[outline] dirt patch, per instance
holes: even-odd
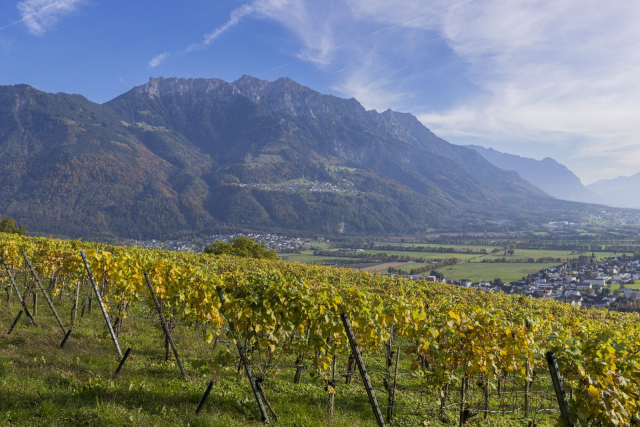
[[[388,263],[383,263],[364,268],[362,268],[362,271],[385,271],[390,267],[396,268],[402,266],[409,264],[413,264],[415,263],[407,262],[390,262]]]

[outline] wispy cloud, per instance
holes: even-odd
[[[335,7],[329,7],[322,2],[316,2],[301,0],[256,0],[239,7],[232,11],[227,21],[209,33],[204,35],[201,42],[189,45],[182,53],[188,53],[206,48],[223,34],[241,22],[248,17],[274,21],[284,26],[301,38],[302,46],[299,51],[292,54],[301,61],[309,61],[319,65],[328,64],[331,60],[330,56],[333,50],[333,35],[339,15]],[[314,25],[318,19],[325,23],[318,25]]]
[[[238,7],[237,9],[233,10],[228,21],[210,33],[205,35],[202,42],[190,45],[186,50],[188,52],[203,48],[210,44],[227,30],[236,25],[246,16],[255,12],[255,8],[254,4],[249,4]]]
[[[584,176],[598,157],[604,157],[628,174],[640,161],[640,81],[637,77],[640,61],[637,43],[640,38],[640,3],[626,0],[612,0],[604,4],[597,0],[530,0],[518,2],[509,0],[337,0],[254,0],[236,8],[225,22],[183,52],[189,52],[206,47],[247,18],[272,21],[292,34],[291,55],[295,60],[269,72],[300,62],[306,62],[328,72],[340,68],[340,73],[332,74],[332,89],[348,97],[356,97],[367,108],[408,110],[416,113],[425,124],[444,137],[474,138],[476,142],[499,141],[510,144],[513,152],[540,152],[540,157],[555,155],[554,148],[559,147],[565,150],[559,160],[572,163]],[[454,80],[466,86],[453,95],[442,89],[434,94],[424,91],[425,82]]]
[[[469,67],[467,78],[482,90],[480,95],[468,97],[449,110],[425,113],[421,118],[438,133],[445,136],[471,135],[490,140],[510,140],[514,150],[542,142],[548,145],[542,149],[553,155],[553,147],[559,144],[569,145],[568,161],[574,162],[582,175],[598,176],[599,172],[579,165],[583,160],[599,158],[619,166],[619,174],[639,171],[640,149],[640,82],[637,78],[637,70],[640,66],[640,53],[637,48],[640,32],[637,21],[640,16],[640,4],[635,2],[613,1],[604,6],[600,2],[575,0],[516,2],[492,0],[471,4],[439,16],[438,20],[423,23],[426,28],[441,32],[448,45]]]
[[[254,14],[261,3],[269,3],[264,1],[259,0],[252,3],[243,5],[233,10],[230,15],[229,19],[225,23],[214,30],[211,33],[204,35],[202,42],[191,44],[179,54],[187,53],[203,49],[232,27],[240,23],[243,18],[249,15]],[[149,61],[149,66],[153,68],[166,60],[170,55],[167,51],[161,54],[156,56]]]
[[[537,149],[541,157],[555,154],[555,146],[563,149],[564,160],[575,165],[584,177],[592,163],[586,161],[602,157],[619,166],[620,172],[629,173],[640,170],[640,84],[637,76],[640,60],[637,42],[640,38],[640,3],[614,0],[605,5],[595,0],[532,0],[525,2],[506,0],[437,0],[426,2],[422,0],[352,0],[346,3],[327,0],[325,7],[339,10],[340,19],[323,16],[296,21],[274,14],[268,16],[298,35],[303,51],[323,45],[320,64],[345,68],[331,87],[348,96],[354,96],[370,108],[382,109],[390,107],[408,109],[418,114],[425,124],[442,136],[508,142],[516,153],[525,147],[529,153]],[[444,109],[429,107],[428,92],[411,95],[411,90],[436,73],[442,57],[435,56],[430,63],[424,45],[435,36],[464,67],[459,76],[473,89],[451,98],[452,106]],[[297,56],[315,64],[314,57]],[[414,67],[420,60],[429,67]],[[309,0],[298,9],[312,7]],[[343,28],[345,20],[349,22],[349,32]]]
[[[24,24],[27,28],[29,32],[35,35],[42,35],[51,27],[58,22],[61,17],[76,10],[78,6],[84,2],[84,0],[24,0],[18,2],[16,6],[22,18],[0,28],[0,31],[19,24]]]
[[[164,53],[157,55],[149,61],[148,65],[152,68],[154,68],[161,64],[163,62],[168,58],[169,54],[168,52],[164,52]]]

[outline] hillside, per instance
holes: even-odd
[[[500,152],[496,150],[475,145],[468,145],[467,147],[473,149],[479,153],[492,164],[500,168],[517,172],[523,179],[554,197],[563,200],[591,203],[605,203],[607,195],[599,195],[584,186],[579,178],[565,166],[548,157],[542,160],[538,160]]]
[[[35,232],[76,237],[109,238],[113,237],[150,238],[237,228],[315,233],[349,232],[375,234],[420,232],[430,228],[485,229],[504,219],[517,226],[533,221],[572,218],[585,207],[555,200],[514,173],[495,167],[473,150],[449,144],[424,127],[415,117],[407,113],[366,111],[356,100],[323,95],[286,78],[271,82],[245,76],[232,83],[216,79],[153,79],[101,106],[78,95],[44,93],[27,85],[0,86],[0,213],[11,215]]]
[[[272,421],[279,426],[366,426],[386,424],[373,414],[367,396],[376,395],[380,405],[396,407],[387,416],[388,426],[452,426],[456,418],[469,421],[466,413],[480,414],[466,425],[517,426],[560,426],[558,408],[545,354],[552,350],[565,384],[572,417],[583,424],[632,426],[640,400],[638,336],[640,331],[637,315],[562,303],[560,297],[543,299],[356,271],[267,260],[114,246],[97,243],[0,235],[0,253],[4,254],[8,275],[26,279],[13,287],[16,294],[22,289],[29,304],[34,277],[47,277],[53,269],[66,272],[52,281],[56,313],[41,302],[37,314],[16,298],[0,305],[1,328],[10,332],[0,335],[0,415],[3,425],[20,426],[47,425],[260,426]],[[110,305],[108,327],[98,309],[90,309],[87,274],[103,285],[105,299],[123,303]],[[171,326],[158,327],[158,311],[171,316]],[[356,352],[360,371],[372,374],[358,376],[348,359]],[[601,403],[622,395],[612,410],[601,411]],[[262,399],[253,400],[249,376]],[[574,266],[557,268],[567,278]],[[448,412],[444,415],[436,409],[450,403]],[[78,252],[86,253],[86,269]],[[468,381],[471,387],[452,387]],[[26,314],[14,323],[15,314]]]

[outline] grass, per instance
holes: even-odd
[[[37,317],[38,327],[28,327],[24,316],[10,337],[5,334],[19,308],[15,303],[9,309],[1,308],[0,364],[0,425],[20,426],[25,425],[112,425],[167,426],[180,425],[203,426],[244,426],[261,425],[248,381],[237,381],[234,368],[214,376],[215,384],[204,412],[199,416],[194,415],[197,405],[212,374],[210,369],[199,366],[201,361],[212,358],[211,345],[202,340],[202,333],[186,327],[177,327],[174,338],[190,378],[182,380],[175,362],[164,362],[163,338],[154,318],[128,318],[120,337],[121,348],[133,347],[133,352],[118,379],[111,378],[119,359],[97,307],[74,328],[70,339],[63,350],[57,349],[63,334],[46,306],[41,303]],[[326,394],[322,386],[307,376],[299,386],[292,388],[286,379],[291,375],[266,382],[267,393],[281,418],[280,424],[286,426],[326,426],[324,401]],[[360,409],[366,402],[356,386],[352,390],[340,389],[342,401],[337,400],[335,426],[366,426],[371,424],[370,412]],[[71,308],[65,304],[57,308],[64,318]],[[338,410],[349,402],[356,410]]]
[[[500,278],[505,282],[515,281],[519,280],[530,273],[534,273],[544,268],[552,267],[556,263],[461,263],[454,266],[446,267],[438,270],[444,274],[445,279],[468,279],[473,281],[477,281],[479,275],[484,280],[489,281],[495,278]]]
[[[385,253],[389,255],[407,256],[413,259],[419,258],[432,259],[438,259],[457,258],[463,260],[469,260],[481,257],[483,254],[463,254],[441,253],[418,252],[412,251],[393,251],[371,250],[367,250],[358,253],[375,254]],[[279,254],[280,258],[286,261],[306,263],[321,263],[330,260],[340,259],[353,261],[355,263],[365,263],[369,260],[354,257],[334,256],[327,256],[313,255],[313,251],[309,250],[305,250],[298,254],[293,254],[283,253]],[[331,252],[338,252],[338,248]]]
[[[514,255],[505,255],[503,250],[495,254],[489,255],[487,259],[496,258],[518,259],[525,258],[532,258],[536,259],[538,258],[549,257],[565,259],[572,258],[577,259],[580,255],[591,256],[592,252],[576,253],[572,254],[571,251],[563,250],[529,249],[522,249],[514,248]],[[601,260],[608,257],[613,257],[615,256],[613,252],[594,252],[597,260]]]
[[[571,255],[571,251],[542,250],[530,249],[516,249],[514,255],[505,256],[503,251],[492,255],[455,253],[436,253],[412,251],[400,251],[366,250],[360,253],[378,254],[383,253],[390,255],[408,256],[413,259],[420,258],[435,259],[457,258],[464,261],[456,265],[439,269],[444,275],[446,279],[465,279],[476,280],[480,276],[487,281],[498,277],[506,282],[519,280],[530,273],[534,273],[544,268],[553,266],[557,263],[518,263],[514,262],[498,263],[483,263],[483,259],[494,259],[499,258],[514,259],[551,257],[556,258],[577,258],[579,254]],[[339,257],[321,256],[315,256],[312,251],[307,250],[297,254],[280,254],[281,258],[285,260],[306,263],[323,263]],[[411,270],[431,265],[427,263],[410,263],[396,268],[408,275]],[[492,247],[484,246],[442,245],[447,247],[480,249],[484,248],[490,251]],[[615,255],[612,253],[596,252],[596,257],[600,259]],[[350,260],[356,265],[366,261],[355,258],[341,257],[339,259]],[[406,243],[402,246],[408,247],[416,245]],[[348,264],[343,266],[348,268]]]
[[[413,264],[402,265],[404,266],[397,267],[397,269],[407,274],[409,274],[410,270],[425,267],[430,265],[432,264],[424,263],[411,263]],[[423,273],[420,274],[423,276],[427,276],[430,272],[431,271],[427,271]]]
[[[418,251],[399,251],[377,250],[365,250],[360,253],[376,254],[385,253],[389,255],[407,256],[413,259],[417,258],[434,259],[438,259],[457,258],[463,260],[467,260],[479,257],[484,254],[449,253],[420,252]]]
[[[301,254],[279,254],[279,257],[283,260],[291,262],[310,263],[321,264],[327,261],[337,260],[336,259],[353,261],[355,263],[361,263],[364,261],[359,259],[355,258],[333,256],[323,256],[313,255],[312,251],[301,251]]]
[[[24,316],[10,337],[5,333],[19,309],[15,296],[11,305],[0,309],[0,426],[257,426],[262,425],[247,379],[237,379],[235,363],[215,375],[205,362],[213,358],[213,347],[202,339],[202,330],[179,324],[174,333],[174,338],[189,378],[182,379],[174,361],[164,361],[163,336],[152,312],[134,312],[125,322],[119,338],[122,349],[131,347],[133,352],[119,377],[113,378],[119,359],[97,306],[91,313],[79,319],[65,348],[58,349],[63,334],[42,298],[37,317],[38,327],[28,327]],[[278,426],[336,426],[361,427],[375,425],[365,391],[358,381],[349,386],[340,381],[336,387],[335,417],[330,421],[326,415],[327,394],[322,384],[304,372],[301,384],[292,384],[294,371],[292,359],[279,370],[278,375],[265,381],[265,391],[280,418]],[[418,378],[410,375],[411,356],[402,355],[399,400],[403,404],[397,410],[393,426],[440,426],[456,423],[454,412],[445,422],[434,412],[420,411],[418,404],[434,406],[436,393],[426,399]],[[469,421],[468,426],[526,426],[528,421],[521,416],[491,415],[487,421],[478,416]],[[384,358],[375,352],[366,355],[379,402],[384,406],[386,396],[379,373],[384,367]],[[214,387],[202,413],[196,417],[195,410],[210,378],[214,380]],[[66,324],[71,309],[70,301],[54,299],[56,306]],[[539,425],[555,425],[552,416]]]
[[[324,241],[312,240],[309,242],[310,246],[319,248],[323,250],[325,250],[329,248],[330,246],[330,242]]]
[[[502,246],[478,245],[469,245],[451,244],[429,243],[417,243],[413,242],[409,243],[389,242],[379,241],[374,244],[385,246],[387,245],[396,246],[408,247],[427,246],[434,248],[440,247],[458,249],[466,249],[468,248],[477,250],[486,249],[490,253],[492,249],[498,248],[502,248]]]

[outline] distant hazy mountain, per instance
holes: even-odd
[[[390,233],[419,233],[429,228],[484,229],[500,222],[519,227],[532,221],[574,219],[591,207],[555,200],[514,173],[496,167],[474,150],[450,144],[436,136],[412,115],[389,110],[382,113],[366,110],[354,99],[343,99],[318,93],[287,78],[271,82],[245,76],[234,82],[211,79],[155,78],[101,106],[79,95],[45,93],[26,85],[0,86],[0,214],[9,214],[32,231],[79,237],[159,237],[233,229],[319,233],[347,232],[379,234]]]
[[[500,168],[517,172],[522,178],[554,197],[564,200],[592,203],[603,203],[606,197],[602,197],[584,186],[579,178],[565,166],[548,157],[540,160],[518,156],[475,145],[468,145],[467,147],[474,149],[492,164]]]
[[[609,200],[612,206],[640,209],[640,173],[630,176],[622,176],[612,179],[606,179],[595,182],[586,186],[589,190]]]

